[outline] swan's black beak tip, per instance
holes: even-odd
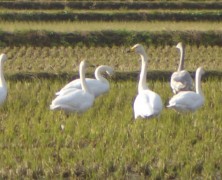
[[[127,53],[133,52],[130,50],[132,49],[127,49],[126,52]]]

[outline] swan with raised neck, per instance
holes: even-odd
[[[180,71],[184,70],[184,57],[185,53],[183,44],[181,43],[183,42],[179,42],[176,47],[177,48],[180,50],[180,60],[178,68],[178,70],[176,71]]]
[[[137,44],[133,46],[130,50],[130,51],[134,51],[140,55],[141,59],[141,69],[139,81],[138,88],[138,92],[140,92],[140,91],[148,89],[148,87],[146,83],[147,71],[147,65],[148,57],[143,46],[139,44]]]
[[[138,93],[134,101],[134,106],[133,104],[134,112],[134,118],[136,119],[139,117],[147,119],[157,116],[159,116],[162,110],[163,106],[161,98],[158,94],[153,91],[151,91],[148,87],[146,83],[147,68],[147,64],[148,58],[143,46],[139,44],[135,44],[130,50],[132,52],[134,52],[140,55],[142,64],[141,65],[141,69],[139,82],[138,87]]]

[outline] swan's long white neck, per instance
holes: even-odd
[[[0,59],[0,87],[6,87],[6,83],[3,72],[3,59]]]
[[[141,64],[141,69],[139,83],[138,88],[138,92],[142,91],[143,90],[148,89],[147,85],[146,84],[147,68],[147,64],[148,58],[145,52],[142,54],[140,54],[142,63]]]
[[[199,68],[196,73],[195,81],[196,93],[199,94],[203,96],[202,90],[201,87],[201,75],[202,77],[201,71]]]
[[[184,54],[184,48],[182,46],[178,49],[180,49],[180,61],[178,69],[178,71],[180,71],[184,69],[184,56],[185,52]]]
[[[108,80],[101,75],[101,72],[106,71],[108,68],[108,66],[103,65],[99,66],[97,69],[96,67],[95,74],[96,79],[104,83],[109,84]]]
[[[81,62],[79,69],[79,72],[81,84],[82,90],[86,92],[90,92],[88,87],[86,83],[85,76],[85,63]]]

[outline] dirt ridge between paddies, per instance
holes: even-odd
[[[54,1],[48,1],[46,2],[42,1],[38,2],[28,1],[1,1],[0,4],[0,8],[13,9],[64,9],[68,8],[73,9],[221,9],[222,7],[222,3],[218,1],[164,1],[146,1],[142,0],[144,1],[131,1],[133,2],[125,1],[65,1],[67,2],[61,1],[62,2]]]
[[[6,12],[0,12],[0,20],[3,21],[218,21],[222,20],[222,11],[204,11],[188,12],[190,11],[184,12],[169,12],[171,11],[166,12],[162,11],[146,12],[125,12],[127,11],[119,12],[91,12],[70,12],[66,11],[49,13],[50,12],[27,12],[29,13],[21,12]]]
[[[66,73],[67,72],[59,73],[55,73],[39,72],[35,73],[27,72],[22,72],[20,73],[6,73],[5,75],[6,79],[13,81],[31,81],[35,79],[50,79],[52,80],[61,79],[69,81],[80,77],[78,72]],[[147,77],[149,80],[160,81],[166,82],[169,81],[171,76],[173,72],[169,71],[152,70],[147,73]],[[123,72],[117,71],[119,72],[115,72],[115,75],[110,78],[111,80],[116,81],[125,81],[130,80],[137,81],[139,77],[139,71]],[[210,70],[212,71],[206,71],[203,77],[202,76],[202,81],[206,81],[207,79],[211,79],[222,80],[222,71],[216,71]],[[94,78],[94,74],[93,72],[89,72],[85,74],[87,77]],[[192,78],[195,78],[195,71],[190,72]]]

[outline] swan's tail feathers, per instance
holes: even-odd
[[[134,116],[134,120],[139,119],[150,119],[155,117],[159,117],[158,116],[157,114],[153,114],[149,115],[138,115]]]
[[[58,105],[51,104],[50,106],[50,110],[56,110],[60,109],[60,106]]]
[[[175,106],[174,104],[170,104],[165,107],[170,108],[171,108]]]
[[[60,91],[59,91],[54,94],[57,96],[61,95],[60,94]]]
[[[146,119],[150,119],[153,118],[157,116],[156,114],[151,114],[153,115],[146,115],[142,118]]]

